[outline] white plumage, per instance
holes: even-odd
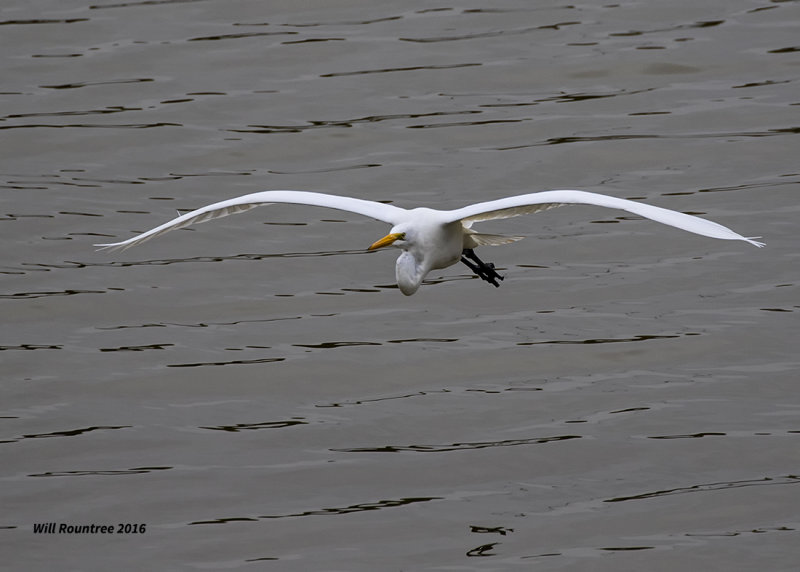
[[[725,240],[741,240],[758,247],[765,245],[751,237],[745,237],[720,224],[694,216],[629,200],[578,190],[557,190],[526,194],[478,203],[454,210],[437,210],[426,208],[406,209],[387,204],[367,200],[306,191],[277,190],[254,193],[215,203],[187,213],[157,227],[121,242],[95,245],[107,249],[125,249],[170,231],[274,203],[290,203],[330,208],[357,213],[393,225],[390,234],[370,246],[372,250],[392,245],[402,250],[396,265],[396,275],[399,288],[406,295],[414,294],[429,271],[450,266],[461,260],[481,278],[497,286],[502,278],[494,271],[494,265],[485,263],[476,257],[472,249],[480,246],[492,246],[509,243],[523,238],[480,233],[471,229],[474,223],[535,213],[561,205],[582,204],[619,209],[700,235]]]

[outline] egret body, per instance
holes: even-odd
[[[446,268],[461,261],[482,279],[496,286],[504,278],[496,272],[493,264],[482,262],[473,250],[480,246],[495,246],[519,240],[524,237],[480,233],[472,229],[474,223],[489,220],[510,218],[568,204],[584,204],[624,210],[693,233],[717,239],[744,241],[758,247],[765,245],[751,237],[745,237],[718,223],[676,211],[601,194],[575,190],[557,190],[519,195],[475,204],[452,210],[438,210],[422,207],[408,210],[393,205],[360,199],[306,191],[278,190],[254,193],[215,203],[192,211],[125,241],[95,245],[105,249],[123,249],[136,245],[172,230],[241,212],[260,206],[276,203],[302,204],[353,212],[393,225],[388,235],[373,243],[369,251],[391,246],[401,249],[396,265],[397,284],[402,293],[410,296],[416,292],[430,270]]]

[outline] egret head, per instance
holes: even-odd
[[[372,244],[367,250],[375,250],[389,246],[393,246],[402,250],[396,262],[396,277],[398,286],[402,293],[409,296],[416,292],[428,270],[427,266],[418,258],[423,258],[416,250],[413,239],[409,235],[409,230],[401,230],[396,227],[392,229],[391,233]]]
[[[393,232],[378,240],[368,247],[368,250],[374,250],[389,246],[394,246],[402,248],[405,243],[406,233],[404,232]]]

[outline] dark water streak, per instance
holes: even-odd
[[[345,506],[310,510],[294,513],[267,515],[252,517],[232,517],[190,522],[189,525],[224,524],[235,522],[255,522],[260,520],[292,518],[314,516],[336,516],[362,512],[401,507],[419,503],[424,503],[443,499],[443,497],[415,497],[376,501]]]
[[[642,500],[654,498],[691,493],[716,491],[750,487],[800,484],[800,476],[792,475],[784,475],[786,476],[768,477],[764,477],[756,479],[702,484],[650,492],[627,496],[611,498],[603,502],[612,503],[624,502],[634,500]]]

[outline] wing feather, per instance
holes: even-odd
[[[466,227],[465,226],[464,243],[464,248],[474,248],[480,246],[497,246],[509,244],[521,240],[526,237],[520,236],[511,236],[495,234],[480,233]]]
[[[352,212],[392,224],[399,222],[408,211],[399,207],[373,201],[314,192],[280,190],[254,193],[219,202],[191,211],[152,229],[124,241],[112,243],[94,245],[102,249],[123,250],[174,230],[215,219],[247,211],[256,207],[277,203],[309,205]]]
[[[564,205],[564,203],[544,203],[540,204],[533,204],[510,207],[487,211],[476,214],[460,219],[467,228],[474,223],[488,220],[503,219],[529,214],[533,214],[554,208],[559,207]]]
[[[585,191],[573,190],[555,190],[514,196],[475,204],[448,212],[447,222],[461,221],[468,228],[473,222],[513,217],[537,212],[558,206],[572,204],[593,205],[624,210],[655,221],[701,235],[726,240],[742,240],[759,247],[765,245],[751,237],[745,237],[722,225],[708,220],[676,211],[633,201]]]

